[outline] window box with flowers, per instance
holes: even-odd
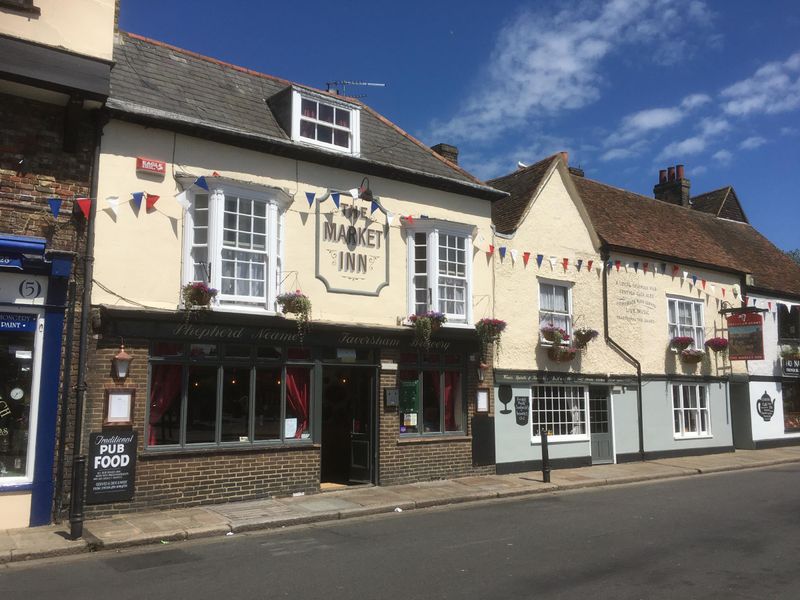
[[[675,336],[670,341],[670,348],[678,352],[681,352],[687,349],[694,344],[694,338],[687,336]]]

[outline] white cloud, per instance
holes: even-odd
[[[683,156],[697,154],[705,150],[706,146],[706,139],[701,136],[695,136],[679,141],[668,144],[658,156],[663,159],[665,158],[671,160],[681,161]]]
[[[682,0],[611,0],[600,6],[589,2],[554,13],[523,11],[501,30],[482,76],[457,113],[447,121],[432,123],[431,137],[452,141],[488,142],[508,132],[529,126],[532,120],[588,105],[599,98],[605,81],[601,73],[601,62],[622,46],[635,44],[639,48],[658,48],[673,41],[684,43],[682,37],[690,39],[694,28],[703,23],[703,18],[692,21],[679,17],[682,10],[710,18],[705,2]],[[703,102],[698,96],[689,103]],[[667,18],[672,11],[675,18]]]
[[[731,127],[729,122],[722,118],[705,118],[700,123],[701,132],[706,137],[720,134],[728,131]]]
[[[766,139],[760,136],[751,136],[742,141],[739,145],[739,148],[747,150],[755,149],[765,144],[767,141]]]
[[[695,175],[700,175],[705,174],[708,170],[706,166],[702,165],[698,165],[693,167],[692,166],[692,170],[691,174],[694,176]]]
[[[726,99],[723,103],[723,109],[727,114],[740,116],[755,113],[775,114],[800,108],[800,51],[781,62],[770,62],[757,69],[753,75],[722,90],[721,95]]]
[[[713,154],[712,158],[718,162],[723,165],[729,164],[733,157],[732,153],[726,150],[722,149]]]
[[[687,96],[676,106],[645,109],[628,115],[623,118],[617,132],[612,134],[606,138],[606,146],[615,146],[635,140],[642,142],[641,137],[646,134],[673,126],[680,122],[693,110],[711,101],[709,96],[700,93]],[[616,158],[613,152],[608,160]]]
[[[786,126],[780,128],[780,134],[786,136],[792,136],[797,135],[800,131],[798,128]]]
[[[627,148],[615,148],[605,152],[605,153],[600,156],[600,160],[605,162],[615,160],[619,160],[631,157],[635,154],[631,149]]]

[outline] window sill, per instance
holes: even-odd
[[[321,445],[309,440],[302,440],[295,443],[267,443],[255,445],[251,444],[244,446],[205,446],[186,448],[170,447],[156,448],[152,447],[144,449],[138,456],[143,460],[152,460],[214,455],[282,452],[298,450],[305,450],[320,449]]]
[[[406,445],[429,444],[459,442],[471,442],[472,438],[471,436],[460,434],[447,434],[425,435],[412,435],[399,437],[397,441],[397,445]]]
[[[553,444],[577,442],[586,442],[591,440],[590,436],[585,434],[579,434],[581,435],[567,436],[548,436],[548,444]],[[541,445],[541,436],[535,436],[531,438],[531,443],[537,445]]]
[[[33,488],[33,484],[29,481],[10,481],[0,483],[0,494],[5,493],[11,493],[25,491],[31,491]]]
[[[689,434],[681,436],[674,435],[673,438],[676,441],[694,440],[703,439],[713,439],[714,436],[710,434],[700,434],[696,435]]]

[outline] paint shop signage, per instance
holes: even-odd
[[[317,203],[316,251],[316,277],[324,282],[329,292],[377,296],[382,288],[388,284],[388,260],[389,252],[387,235],[388,227],[370,217],[368,206],[362,201],[354,201],[360,204],[347,205],[342,199],[338,210],[332,202]]]
[[[108,503],[132,500],[134,493],[137,440],[135,431],[115,433],[92,433],[90,437],[90,446],[86,500],[88,504]]]

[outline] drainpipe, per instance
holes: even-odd
[[[68,287],[68,304],[69,308],[66,327],[66,338],[64,347],[66,351],[64,359],[64,376],[62,381],[58,449],[56,471],[54,521],[60,524],[63,505],[63,492],[65,452],[69,399],[71,392],[72,348],[74,332],[76,293],[76,283],[74,277]]]
[[[87,388],[86,381],[86,358],[89,329],[89,319],[91,307],[91,295],[93,275],[93,255],[96,209],[96,202],[91,202],[84,253],[83,289],[81,309],[76,390],[72,464],[72,473],[70,497],[70,537],[74,540],[83,536],[84,481],[86,457],[81,454],[82,444],[83,415]],[[98,185],[97,176],[100,154],[100,145],[105,116],[98,112],[95,130],[95,153],[91,176],[91,198],[96,198]]]
[[[638,422],[639,450],[640,460],[644,460],[643,412],[642,389],[642,375],[641,364],[636,358],[623,348],[611,337],[609,329],[608,292],[608,269],[607,267],[610,256],[608,250],[604,249],[601,252],[601,258],[604,266],[603,271],[603,308],[604,336],[606,344],[611,347],[624,357],[623,358],[636,368],[637,378],[637,404]]]

